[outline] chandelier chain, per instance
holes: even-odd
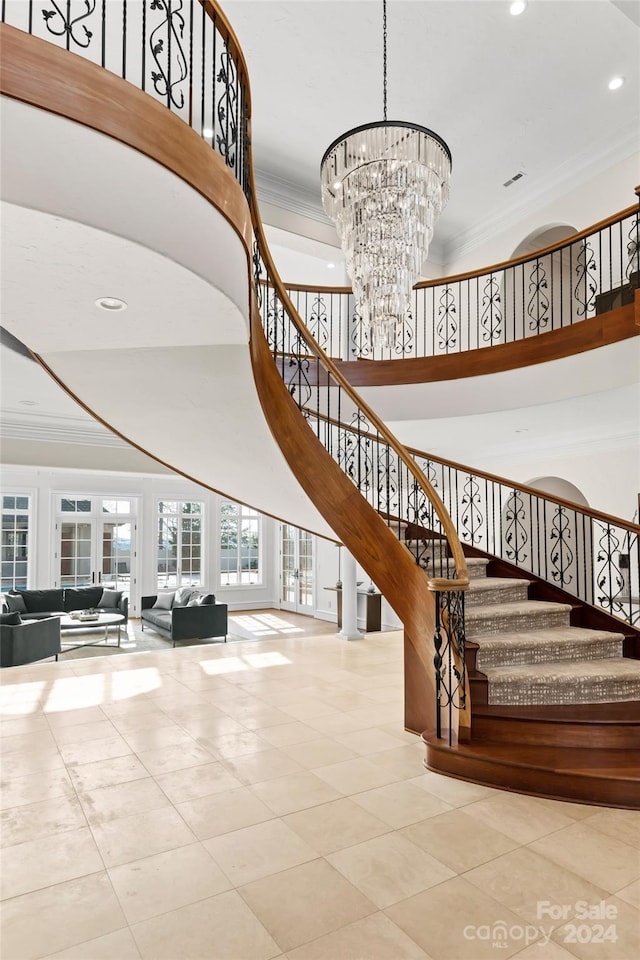
[[[383,0],[383,107],[384,121],[387,122],[387,0]]]

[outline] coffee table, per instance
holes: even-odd
[[[124,614],[99,613],[95,619],[87,620],[76,619],[66,615],[60,617],[60,626],[63,633],[70,631],[78,632],[94,630],[98,628],[104,630],[104,636],[99,640],[88,640],[70,645],[63,638],[61,642],[66,650],[76,649],[82,646],[115,646],[116,644],[109,644],[109,627],[117,627],[117,644],[120,648],[121,638],[121,626],[125,621]]]

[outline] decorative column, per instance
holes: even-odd
[[[356,562],[352,555],[344,548],[341,552],[343,553],[342,562],[342,627],[337,636],[342,639],[349,640],[362,639],[362,634],[358,631],[357,620],[357,598],[356,575]]]

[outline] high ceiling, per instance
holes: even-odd
[[[610,2],[606,0],[531,0],[522,16],[511,17],[507,0],[388,0],[389,118],[411,121],[431,128],[449,143],[453,157],[451,199],[437,226],[433,249],[434,260],[446,263],[534,205],[539,206],[637,150],[639,142],[639,62],[640,2]],[[252,139],[262,199],[322,218],[318,166],[326,147],[338,136],[355,126],[382,118],[382,0],[273,0],[223,0],[223,7],[239,39],[247,61],[252,89]],[[621,90],[609,92],[608,81],[616,74],[627,78]],[[508,188],[502,185],[520,171],[526,175]]]

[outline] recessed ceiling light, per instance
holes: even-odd
[[[107,311],[114,312],[122,311],[127,308],[127,304],[125,301],[118,298],[110,297],[102,297],[104,298],[99,298],[95,301],[95,305],[99,308]]]
[[[615,76],[609,81],[608,88],[611,92],[622,87],[625,81],[625,78],[621,76]]]
[[[335,267],[335,263],[331,262],[327,263],[327,268],[330,269],[334,269]]]
[[[527,6],[526,0],[514,0],[510,5],[509,11],[512,16],[518,16],[523,13]]]
[[[213,137],[214,133],[213,129],[208,127],[204,127],[202,131],[203,138],[207,138],[211,139]]]

